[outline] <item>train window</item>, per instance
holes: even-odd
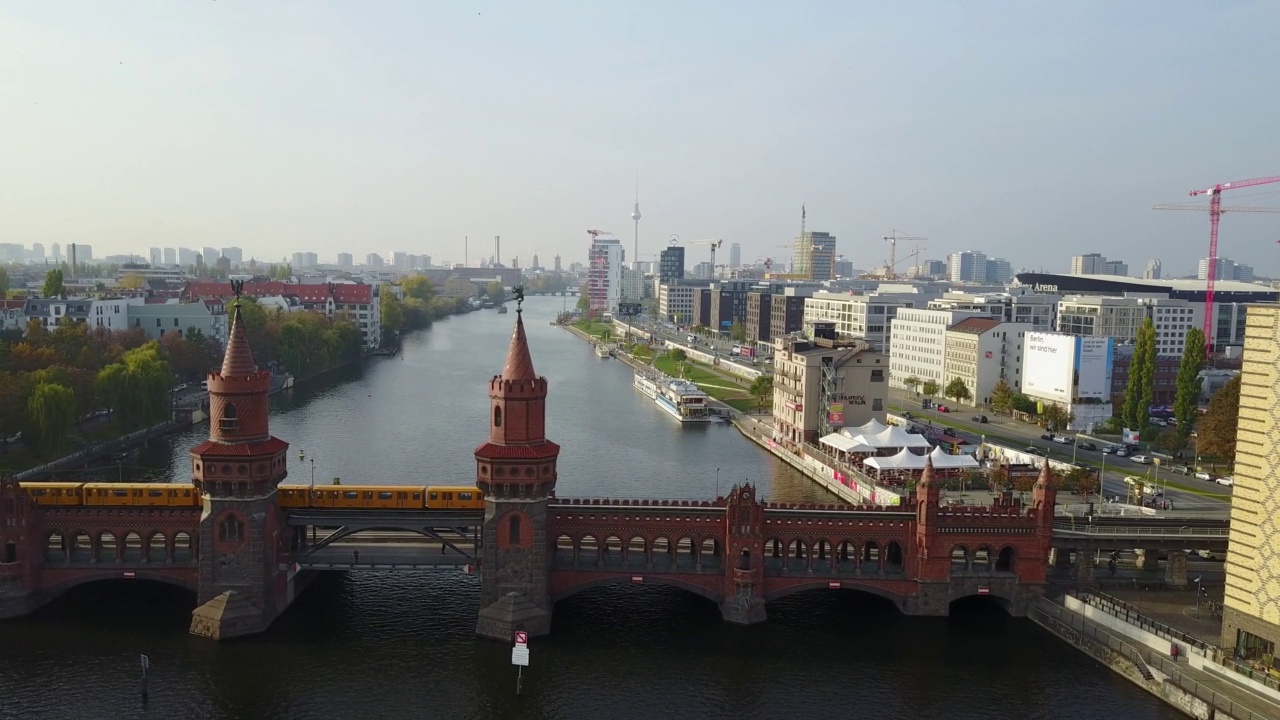
[[[162,497],[164,494],[162,490],[153,490],[148,490],[148,497]]]
[[[459,492],[459,499],[468,501],[472,500],[472,493],[468,492]]]
[[[187,489],[186,489],[182,491],[182,496],[185,497],[191,497],[191,490]]]
[[[342,492],[342,498],[350,500],[355,500],[359,498],[359,493],[354,491]]]
[[[438,500],[438,493],[434,491],[428,492],[428,496],[430,500]]]
[[[128,497],[128,490],[111,490],[110,493],[112,496],[119,497]]]
[[[378,500],[393,500],[393,492],[378,492]]]
[[[417,500],[421,499],[422,495],[420,492],[416,492],[412,493],[412,495],[413,500]]]
[[[33,496],[46,496],[46,490],[44,489],[33,489]]]

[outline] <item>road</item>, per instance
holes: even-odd
[[[1103,495],[1124,497],[1130,491],[1123,478],[1133,475],[1146,476],[1149,471],[1167,499],[1173,503],[1175,510],[1228,512],[1231,489],[1217,484],[1166,471],[1157,472],[1155,465],[1141,465],[1122,458],[1041,439],[1042,429],[1028,423],[988,414],[989,423],[981,424],[970,420],[978,411],[961,407],[958,412],[942,413],[921,410],[918,397],[909,390],[891,389],[890,409],[896,411],[911,411],[917,420],[954,428],[963,439],[977,444],[984,438],[1020,450],[1032,446],[1046,450],[1052,459],[1065,462],[1081,462],[1103,470]],[[1094,441],[1100,448],[1106,443]]]

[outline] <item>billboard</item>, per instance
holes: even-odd
[[[1071,404],[1079,337],[1054,333],[1028,332],[1024,339],[1022,392],[1034,398],[1045,399],[1064,404]]]
[[[1080,337],[1076,347],[1077,355],[1075,369],[1077,378],[1075,394],[1076,399],[1094,398],[1109,402],[1111,395],[1112,374],[1114,357],[1114,339],[1110,337]]]

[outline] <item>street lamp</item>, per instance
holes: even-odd
[[[716,469],[716,497],[718,500],[720,496],[719,493],[720,469],[718,466]]]
[[[1200,616],[1201,596],[1202,591],[1201,586],[1202,576],[1196,576],[1193,581],[1196,583],[1197,588],[1196,607],[1196,616],[1198,620]]]

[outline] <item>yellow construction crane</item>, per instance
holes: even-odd
[[[896,256],[896,245],[898,241],[905,240],[915,241],[917,242],[929,239],[925,237],[911,236],[900,233],[894,229],[890,235],[882,236],[882,240],[890,242],[891,252],[888,264],[888,279],[896,279],[897,275],[896,268],[897,261]],[[917,247],[916,253],[917,257],[919,251]]]

